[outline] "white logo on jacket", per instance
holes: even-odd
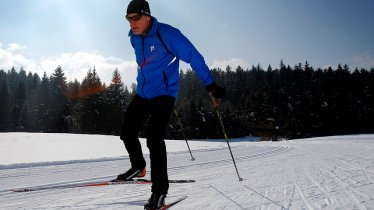
[[[150,46],[150,50],[152,53],[155,49],[155,46],[151,45],[153,46]]]

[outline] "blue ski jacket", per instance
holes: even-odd
[[[136,57],[136,61],[138,65],[137,71],[137,94],[144,98],[151,99],[156,97],[165,95],[170,96],[177,97],[178,92],[179,70],[179,59],[190,64],[192,68],[198,75],[205,86],[215,82],[208,67],[205,62],[203,57],[188,39],[177,29],[169,25],[158,22],[156,18],[151,17],[153,22],[149,32],[146,36],[136,35],[130,30],[129,35],[131,43],[134,48]]]

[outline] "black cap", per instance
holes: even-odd
[[[132,0],[129,4],[127,10],[127,14],[134,13],[136,13],[149,16],[151,15],[150,10],[150,8],[148,2],[144,0]]]

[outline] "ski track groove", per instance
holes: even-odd
[[[324,180],[322,176],[322,180],[318,181],[317,180],[318,175],[320,174],[322,173],[320,168],[315,166],[315,165],[310,166],[310,170],[307,170],[305,166],[303,166],[305,165],[301,166],[301,169],[305,175],[306,179],[305,178],[306,182],[308,179],[312,185],[316,186],[319,191],[321,191],[322,194],[324,198],[324,201],[326,205],[324,205],[321,207],[328,206],[333,206],[336,202],[334,197],[335,196],[330,193],[329,192],[326,186],[321,186],[324,184],[322,184]],[[315,157],[316,155],[315,153],[311,152],[310,155],[311,157]],[[324,161],[322,160],[318,160],[319,163],[321,163]],[[313,175],[313,173],[316,174],[318,174],[317,175]],[[316,205],[318,205],[317,202]]]
[[[295,171],[292,169],[290,164],[293,164],[288,160],[287,159],[288,164],[287,166],[290,176],[291,176],[294,187],[298,193],[303,202],[307,208],[307,209],[312,210],[314,209],[310,203],[309,203],[307,199],[297,182],[295,178]]]
[[[261,203],[261,208],[259,209],[264,210],[265,208],[266,201],[264,200],[266,200],[265,197],[268,197],[269,185],[268,185],[265,190],[263,199]]]
[[[351,187],[350,186],[358,187],[373,184],[373,182],[368,178],[366,173],[365,172],[366,170],[361,167],[357,166],[353,166],[352,164],[347,163],[347,161],[344,161],[337,157],[338,162],[345,166],[343,166],[336,164],[336,160],[330,161],[325,163],[325,167],[326,167],[330,169],[334,169],[334,173],[338,174],[334,177],[336,177],[339,175],[342,177],[347,177],[347,181],[344,181],[340,179],[342,184],[343,183],[350,188],[350,190],[363,197],[367,199],[373,199],[372,197],[366,194],[364,194],[358,191]],[[352,179],[352,174],[353,176],[356,179]],[[330,174],[332,174],[331,171]],[[365,179],[362,178],[365,177]]]
[[[328,193],[321,185],[321,184],[317,182],[315,178],[313,178],[311,174],[307,172],[305,168],[303,168],[303,169],[305,173],[311,182],[312,183],[322,192],[325,197],[324,201],[325,201],[327,206],[334,205],[335,202],[334,201],[333,196]]]
[[[266,200],[267,200],[269,196],[268,192],[269,194],[270,183],[268,183],[265,189],[264,195],[262,199],[261,204],[260,210],[265,210],[265,208]],[[273,178],[273,175],[275,174],[271,174],[270,180],[274,179]]]
[[[246,209],[240,204],[238,204],[240,203],[234,200],[234,199],[227,195],[216,187],[212,185],[209,186],[214,189],[219,195],[220,193],[220,196],[229,201],[233,204],[241,209]]]
[[[332,154],[336,159],[335,158],[335,163],[338,162],[341,164],[340,166],[335,164],[335,167],[338,167],[344,171],[348,171],[356,173],[360,171],[362,171],[365,175],[366,179],[371,182],[372,180],[373,179],[369,178],[369,173],[372,177],[374,176],[374,172],[369,169],[369,170],[360,166],[352,165],[358,163],[348,163],[348,162],[343,160],[336,154]]]
[[[195,179],[201,181],[181,187],[170,187],[170,199],[183,195],[190,191],[193,192],[185,202],[187,206],[195,206],[199,209],[282,209],[353,209],[370,209],[370,204],[374,200],[367,189],[373,188],[359,188],[373,184],[373,171],[370,164],[364,167],[364,160],[360,159],[360,153],[353,156],[345,156],[349,153],[326,153],[332,149],[326,147],[324,152],[328,155],[319,158],[319,151],[314,151],[301,146],[297,148],[281,144],[254,148],[250,145],[232,147],[233,154],[239,166],[239,173],[243,170],[248,179],[244,178],[244,182],[234,182],[236,172],[227,169],[233,163],[227,148],[218,148],[194,150],[193,153],[196,160],[191,163],[189,151],[168,153],[173,158],[168,168],[169,178],[178,177],[183,174],[186,179]],[[126,190],[118,184],[110,187],[101,187],[99,192],[96,187],[83,188],[59,189],[57,195],[51,195],[52,191],[39,191],[23,193],[22,199],[30,200],[34,198],[42,201],[34,202],[27,202],[27,209],[123,209],[124,205],[132,209],[140,208],[149,196],[150,185],[126,186]],[[55,173],[58,181],[62,175],[82,172],[98,165],[103,169],[113,173],[127,164],[123,163],[126,158],[120,158],[116,160],[102,162],[98,161],[79,163],[75,166],[71,163],[64,165],[49,165],[16,169],[3,169],[0,179],[12,178],[13,179],[31,176],[38,179]],[[100,174],[96,177],[94,173],[90,178],[82,179],[76,178],[44,184],[35,184],[34,187],[43,186],[73,184],[91,181],[100,181],[110,179],[114,176]],[[8,192],[10,188],[0,190],[0,201],[7,198],[13,199],[15,203],[6,203],[3,207],[11,209],[26,209],[21,200],[16,200],[14,192]],[[228,189],[223,188],[218,183],[232,177],[229,181],[233,183]],[[201,195],[217,199],[210,202],[199,202]],[[92,193],[92,196],[81,196],[78,200],[73,197]],[[306,158],[305,165],[303,160],[294,160],[294,158]],[[258,162],[262,164],[257,163],[256,158],[268,158]],[[16,175],[21,172],[26,172],[21,176]],[[195,167],[200,173],[194,173]],[[264,181],[265,174],[269,182]],[[245,193],[239,188],[245,188]],[[233,174],[226,174],[229,170]],[[44,170],[46,174],[39,173]],[[219,169],[214,173],[215,168]],[[257,182],[252,179],[259,179]],[[307,141],[304,146],[308,146]],[[269,168],[272,170],[263,170]]]
[[[0,176],[0,179],[19,178],[23,177],[27,177],[35,175],[40,175],[40,169],[44,167],[50,167],[50,168],[69,165],[74,165],[79,164],[79,168],[75,168],[75,172],[81,171],[85,172],[85,165],[87,164],[91,165],[96,163],[101,164],[104,162],[116,162],[130,159],[127,157],[123,157],[119,158],[92,160],[70,161],[61,161],[54,163],[47,162],[45,163],[34,163],[37,165],[31,164],[28,167],[27,164],[21,164],[20,168],[3,168],[5,174],[9,173],[9,175],[3,176]],[[286,146],[277,146],[276,148],[270,147],[272,150],[245,156],[239,156],[234,158],[240,160],[240,159],[245,160],[249,158],[262,157],[268,155],[272,155],[272,154],[287,150],[289,148]],[[195,155],[199,154],[203,154],[206,152],[216,152],[225,150],[226,152],[227,148],[213,148],[211,149],[199,149],[193,151]],[[237,147],[232,147],[232,150],[237,152],[246,151],[252,147],[248,146],[241,147],[235,146]],[[53,173],[59,174],[58,173],[64,172],[65,168],[61,169],[54,169]],[[183,152],[172,152],[167,154],[188,154],[190,153],[185,151]],[[218,164],[219,163],[232,160],[225,158],[227,159],[217,160]],[[217,161],[212,161],[203,163],[201,164],[207,164],[214,163]],[[20,170],[24,172],[19,176]],[[35,171],[30,171],[31,168]],[[107,178],[105,177],[97,177],[100,178]],[[221,156],[218,153],[217,156]],[[148,157],[150,155],[144,155]],[[10,175],[12,173],[15,175]]]
[[[211,166],[218,165],[222,163],[231,163],[232,161],[233,160],[229,157],[226,157],[228,158],[212,161],[208,161],[197,163],[189,164],[185,164],[185,165],[168,168],[168,170],[179,170],[184,168],[188,168],[198,166]],[[278,148],[267,152],[263,152],[256,154],[240,156],[235,156],[235,154],[234,153],[234,157],[236,161],[241,160],[245,160],[254,158],[258,158],[273,155],[288,150],[289,148],[285,146],[282,146]]]
[[[356,192],[358,191],[353,190],[350,186],[343,181],[341,180],[336,176],[330,172],[328,171],[326,171],[330,176],[336,180],[336,181],[341,187],[351,200],[355,203],[358,208],[362,210],[366,210],[367,208],[362,205],[361,204],[357,198],[353,195],[354,194],[348,191],[352,191]]]
[[[339,186],[341,190],[340,191],[344,193],[359,209],[363,210],[367,209],[366,207],[361,204],[359,200],[353,193],[355,193],[366,198],[368,198],[368,196],[364,194],[359,192],[351,187],[348,183],[339,178],[337,173],[341,173],[339,175],[343,177],[346,176],[346,172],[348,169],[349,173],[357,173],[353,170],[349,170],[354,167],[350,166],[346,168],[340,166],[335,163],[342,163],[342,162],[347,166],[345,161],[342,161],[340,157],[335,155],[334,159],[328,159],[328,161],[319,161],[321,166],[319,166],[319,170],[324,174],[327,174],[331,179],[333,181]],[[320,169],[322,165],[326,169]],[[351,180],[355,182],[357,181],[353,180]],[[333,172],[331,170],[335,170]],[[332,173],[336,173],[336,175]]]
[[[313,210],[314,209],[309,203],[305,197],[299,186],[296,181],[293,175],[292,178],[296,189],[298,192],[298,193],[302,199],[304,203],[309,210]]]
[[[283,176],[282,184],[283,192],[283,205],[285,209],[285,206],[287,206],[287,200],[286,202],[287,194],[286,185],[285,176]]]
[[[290,209],[292,204],[293,198],[294,200],[296,190],[295,189],[295,185],[291,185],[294,186],[292,188],[292,192],[291,196],[289,200],[288,207],[285,209]]]
[[[210,161],[203,161],[196,163],[188,164],[184,164],[180,166],[175,166],[167,168],[169,172],[176,171],[183,169],[188,170],[192,167],[213,166],[222,166],[222,163],[231,164],[233,160],[228,156],[227,158],[218,160]],[[110,179],[116,175],[112,176],[106,176],[94,177],[83,179],[79,179],[64,181],[29,186],[23,186],[18,188],[21,188],[44,187],[64,185],[71,184],[76,184],[88,182],[93,181],[102,181]],[[287,146],[280,146],[275,148],[271,147],[270,146],[271,150],[254,154],[235,157],[235,160],[239,161],[244,160],[269,156],[274,155],[278,153],[283,152],[289,149]],[[224,149],[204,149],[203,152],[216,152]],[[2,193],[7,194],[6,192],[15,188],[10,188],[0,191],[0,196],[2,196]],[[241,149],[237,151],[235,147],[231,148],[238,153],[238,151],[245,151],[247,146],[245,147],[240,147]],[[32,172],[31,175],[40,176],[40,173]],[[62,169],[57,171],[59,172],[54,171],[51,173],[66,172]],[[54,167],[54,165],[49,165],[45,167]],[[91,166],[87,166],[88,169]],[[83,170],[82,168],[77,170]]]
[[[333,174],[330,170],[324,170],[324,172],[328,174],[340,187],[343,191],[355,204],[358,208],[362,210],[366,210],[367,208],[361,204],[361,203],[358,198],[354,195],[354,193],[367,199],[372,199],[371,197],[358,191],[353,188],[346,182],[339,178],[338,179],[338,175]],[[332,168],[330,163],[325,163],[325,167],[330,169]],[[337,167],[335,167],[335,169],[339,169],[341,170],[341,168]],[[336,170],[333,172],[338,173],[338,171]],[[344,171],[343,174],[344,176]]]
[[[367,208],[362,205],[361,205],[358,199],[353,193],[353,192],[367,198],[367,195],[361,193],[349,186],[351,186],[351,185],[344,181],[338,178],[338,175],[334,175],[329,169],[334,168],[332,169],[336,169],[335,174],[339,169],[343,178],[347,174],[357,174],[357,170],[354,169],[362,170],[361,168],[359,169],[349,164],[339,156],[335,154],[331,154],[331,158],[330,156],[327,160],[318,160],[318,161],[320,165],[324,165],[326,169],[322,170],[319,166],[319,171],[321,171],[321,173],[326,173],[342,188],[344,193],[352,200],[359,209],[365,209]],[[310,174],[311,173],[306,173],[313,184],[317,186],[326,197],[328,206],[330,203],[331,205],[335,203],[334,198],[325,191],[313,178]],[[357,183],[356,180],[351,180],[353,185]],[[344,167],[340,165],[337,164],[342,164],[345,166]],[[305,171],[304,167],[303,170]]]

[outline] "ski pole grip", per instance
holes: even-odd
[[[215,108],[219,105],[220,99],[218,99],[214,97],[213,96],[210,92],[210,96],[212,100],[212,104],[214,108]]]

